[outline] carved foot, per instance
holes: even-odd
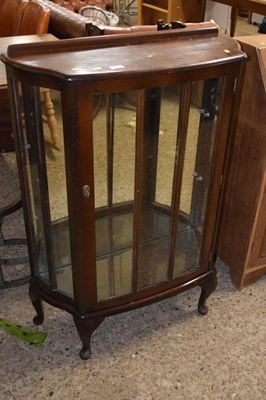
[[[90,345],[91,337],[93,333],[99,325],[103,322],[104,318],[100,317],[91,319],[87,318],[83,318],[83,319],[79,317],[74,315],[73,317],[76,327],[77,331],[82,342],[83,347],[81,349],[79,354],[81,359],[86,360],[90,358],[91,356],[91,347]]]
[[[198,312],[202,315],[206,315],[208,312],[208,308],[206,304],[202,303],[201,304],[199,300],[198,307]]]
[[[91,349],[89,344],[89,348],[86,349],[84,346],[82,347],[79,353],[79,355],[82,360],[86,360],[90,358],[91,356]]]
[[[30,284],[29,289],[29,296],[31,300],[33,306],[37,314],[33,319],[33,323],[36,325],[39,325],[43,323],[44,319],[44,314],[41,299],[35,288],[34,288],[32,284]]]
[[[205,303],[207,299],[210,295],[215,289],[217,285],[216,271],[214,270],[213,269],[213,273],[199,283],[199,286],[202,288],[201,293],[198,304],[198,310],[201,315],[206,315],[208,312],[208,308]]]

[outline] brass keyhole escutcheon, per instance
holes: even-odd
[[[83,195],[87,200],[90,196],[90,187],[88,185],[84,185],[82,189],[83,191]]]

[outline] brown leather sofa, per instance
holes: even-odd
[[[61,0],[36,0],[39,2],[49,7],[51,11],[48,32],[60,39],[67,39],[71,38],[84,37],[88,36],[88,29],[86,25],[88,23],[88,19],[79,14],[78,11],[81,7],[89,4],[95,4],[98,0],[67,0],[69,1]],[[144,32],[152,30],[157,30],[157,25],[151,26],[118,27],[104,26],[104,34],[122,34],[140,32]],[[111,4],[112,0],[99,0],[104,2],[106,6],[106,9],[110,9],[107,4]],[[93,35],[99,35],[102,33],[96,28],[92,34]]]

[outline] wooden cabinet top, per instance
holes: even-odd
[[[114,79],[124,77],[156,76],[163,70],[170,74],[175,72],[216,66],[243,60],[245,56],[241,50],[237,41],[219,32],[214,24],[194,24],[201,27],[194,29],[177,30],[127,35],[117,35],[67,40],[47,44],[43,43],[37,45],[19,45],[9,47],[8,56],[4,55],[2,59],[8,64],[23,70],[40,72],[72,81],[79,80],[97,80]]]

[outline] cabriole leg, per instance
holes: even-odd
[[[200,314],[205,315],[208,313],[208,308],[205,303],[207,299],[210,295],[215,289],[217,285],[216,269],[213,269],[213,273],[203,280],[199,282],[199,284],[198,285],[202,288],[198,304],[198,310]]]
[[[81,359],[86,360],[90,358],[91,356],[91,349],[90,345],[91,337],[93,333],[99,325],[103,322],[104,318],[95,318],[93,319],[89,318],[85,318],[83,319],[75,315],[73,316],[77,331],[82,342],[83,347],[81,349],[79,354]]]
[[[36,311],[37,315],[33,318],[33,321],[35,325],[39,325],[43,323],[44,319],[44,315],[43,308],[40,295],[38,293],[32,284],[30,282],[29,291],[29,296],[31,300],[33,306]]]

